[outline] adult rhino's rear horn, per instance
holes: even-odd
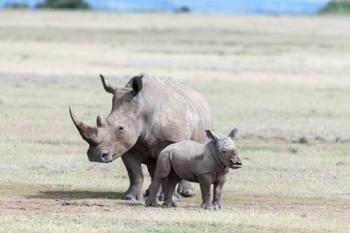
[[[69,108],[69,112],[72,120],[74,124],[78,130],[83,139],[89,143],[97,144],[97,134],[98,130],[96,127],[92,127],[77,119],[77,118],[73,112],[72,111],[70,107]]]
[[[108,82],[102,74],[100,74],[101,81],[106,92],[113,94],[114,94],[114,93],[116,89],[112,84]]]

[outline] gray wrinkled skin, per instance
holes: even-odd
[[[228,136],[215,134],[209,130],[205,130],[210,141],[204,145],[197,142],[186,140],[167,146],[160,154],[158,158],[155,174],[150,187],[150,193],[149,197],[146,201],[146,206],[157,206],[156,193],[162,183],[165,195],[164,206],[169,207],[176,207],[176,202],[171,198],[176,185],[181,179],[199,183],[202,195],[202,202],[201,207],[205,209],[220,209],[221,205],[220,201],[225,179],[225,175],[228,171],[228,168],[237,169],[241,167],[242,163],[239,157],[238,151],[233,141],[237,131],[235,128]],[[211,197],[210,188],[213,183],[214,191],[213,201],[211,203]]]
[[[141,200],[142,196],[143,176],[141,164],[146,164],[151,177],[153,177],[157,158],[161,150],[170,144],[184,140],[193,140],[199,142],[204,142],[206,138],[204,130],[212,127],[209,107],[203,98],[197,93],[192,90],[181,87],[169,79],[162,80],[145,75],[139,75],[134,77],[123,87],[115,87],[111,84],[101,75],[101,80],[105,90],[113,95],[111,113],[105,118],[97,116],[97,127],[90,126],[78,120],[70,109],[71,118],[83,139],[89,143],[89,147],[87,154],[90,161],[106,163],[111,162],[117,158],[121,157],[129,175],[130,185],[128,189],[124,194],[122,199],[129,200]],[[180,188],[183,194],[192,195],[192,190],[188,183],[184,183]]]

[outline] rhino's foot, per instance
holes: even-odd
[[[148,207],[157,207],[158,205],[156,201],[155,200],[151,200],[148,198],[145,202],[145,206]]]
[[[137,192],[134,192],[129,190],[127,191],[123,194],[121,198],[122,200],[135,201],[142,201],[143,199],[142,194]]]
[[[160,201],[164,201],[165,200],[165,196],[163,192],[160,192],[159,196],[158,197],[159,202]]]
[[[190,190],[184,190],[181,194],[182,196],[187,197],[192,197],[194,195],[193,190],[189,189]]]
[[[172,196],[173,203],[174,202],[176,202],[181,201],[181,197],[182,198],[180,194],[176,191],[175,191]],[[163,192],[162,191],[158,197],[158,201],[165,201],[165,196]]]
[[[159,202],[160,201],[164,201],[165,197],[164,199],[164,194],[165,193],[161,192],[160,193],[157,197]],[[143,196],[146,200],[149,196],[149,192],[150,194],[149,189],[150,188],[146,189],[145,193],[144,194]]]
[[[172,196],[172,200],[173,202],[177,202],[181,201],[181,195],[176,191],[175,191]]]
[[[179,186],[178,190],[177,190],[179,194],[185,197],[192,197],[194,194],[192,187],[187,187],[183,185],[179,185]]]
[[[218,202],[213,202],[212,206],[214,210],[218,210],[221,209],[221,204]]]
[[[212,210],[213,206],[211,203],[202,203],[201,206],[201,208],[210,210],[211,208]]]
[[[149,188],[147,188],[144,194],[144,198],[150,197],[149,196]]]
[[[163,203],[163,207],[168,208],[177,207],[177,206],[176,202],[172,201],[168,201],[170,202],[166,201]]]

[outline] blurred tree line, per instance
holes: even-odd
[[[333,0],[329,2],[317,13],[322,14],[350,14],[350,0]]]
[[[66,9],[90,9],[90,7],[88,3],[83,0],[47,0],[43,2],[38,4],[37,7],[38,8],[47,8]]]
[[[89,9],[91,8],[89,4],[85,1],[83,0],[43,0],[43,1],[36,5],[35,8],[42,8],[63,9]],[[350,14],[350,0],[331,0],[322,8],[318,11],[318,14]],[[12,1],[5,5],[5,7],[10,8],[28,8],[28,4]],[[184,9],[180,9],[186,12],[190,11],[188,10],[190,9],[185,8]]]
[[[46,0],[39,3],[34,7],[37,8],[43,8],[62,9],[89,9],[91,8],[88,3],[83,0]],[[21,9],[27,8],[29,7],[27,4],[23,3],[13,2],[14,3],[9,3],[4,6],[8,8]]]

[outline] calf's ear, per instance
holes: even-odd
[[[236,128],[234,128],[229,134],[228,136],[232,139],[235,139],[236,138],[238,133],[238,129]]]
[[[205,130],[206,134],[206,135],[209,139],[214,140],[214,141],[219,139],[219,137],[214,133],[210,130]]]
[[[131,80],[132,93],[133,95],[134,96],[138,95],[141,90],[142,90],[143,84],[142,80],[143,76],[143,74],[141,74],[137,76],[134,76]]]

